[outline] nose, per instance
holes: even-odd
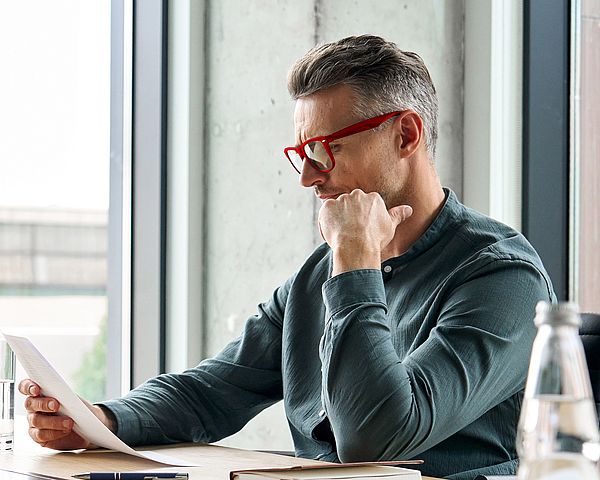
[[[324,184],[328,174],[320,172],[311,166],[309,161],[305,159],[302,164],[302,169],[300,175],[300,184],[304,187],[312,187],[316,185]]]

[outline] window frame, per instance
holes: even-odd
[[[569,205],[570,193],[570,160],[571,144],[570,133],[571,117],[570,106],[571,84],[571,2],[567,0],[549,2],[542,0],[524,0],[523,98],[523,142],[522,231],[538,252],[552,280],[558,300],[567,300],[569,296],[569,265],[570,231]]]
[[[109,374],[107,393],[109,397],[122,395],[147,379],[165,371],[165,350],[167,209],[166,204],[167,176],[167,39],[168,5],[166,0],[111,0],[111,186],[109,216],[109,271],[108,284],[109,320],[107,344],[109,354],[107,358]]]
[[[165,371],[166,291],[167,191],[167,46],[168,4],[167,0],[133,0],[132,140],[132,202],[131,267],[132,271],[131,292],[131,387],[135,387],[148,379]]]
[[[131,76],[131,44],[130,40],[131,28],[131,4],[125,0],[111,0],[111,19],[110,116],[110,163],[108,233],[108,267],[107,285],[108,311],[107,338],[107,378],[106,393],[109,398],[118,396],[128,390],[129,384],[130,357],[129,346],[129,306],[130,250],[125,247],[129,244],[130,220],[130,193],[129,184],[131,160],[130,127]]]

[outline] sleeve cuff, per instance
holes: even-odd
[[[380,270],[376,269],[363,269],[344,272],[329,279],[323,284],[322,289],[323,300],[327,311],[327,318],[329,319],[341,311],[356,304],[377,304],[386,305],[386,297],[382,274]]]
[[[137,441],[139,444],[139,439],[143,437],[142,427],[134,411],[126,404],[117,399],[118,400],[110,400],[102,402],[97,402],[96,404],[108,409],[115,417],[117,425],[117,430],[115,433],[121,441],[132,447]]]

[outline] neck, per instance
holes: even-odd
[[[427,167],[428,172],[416,179],[414,194],[405,202],[413,208],[413,213],[411,217],[398,226],[394,238],[382,252],[381,257],[382,262],[391,258],[399,256],[408,250],[412,244],[416,242],[430,226],[437,216],[442,208],[445,200],[445,195],[438,177],[433,166],[428,164]]]

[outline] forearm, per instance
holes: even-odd
[[[260,305],[258,314],[249,318],[240,337],[227,345],[215,358],[205,360],[201,364],[182,373],[161,375],[138,387],[123,398],[103,403],[114,415],[117,421],[119,437],[130,445],[157,444],[187,441],[200,442],[213,442],[239,431],[255,414],[282,398],[281,359],[281,307],[283,303],[279,289],[274,295],[271,301]]]
[[[328,316],[320,351],[323,367],[323,394],[326,410],[336,438],[338,453],[342,461],[374,460],[398,458],[420,440],[419,433],[428,431],[431,423],[431,416],[427,406],[417,404],[408,373],[399,358],[392,344],[390,331],[386,318],[387,310],[382,283],[372,280],[382,273],[372,270],[363,270],[348,273],[324,286],[324,296],[332,300],[328,305]]]
[[[116,417],[118,425],[118,437],[130,445],[161,444],[183,442],[209,443],[217,441],[238,431],[255,415],[281,398],[281,383],[275,372],[264,373],[260,379],[258,372],[246,372],[245,377],[252,386],[237,382],[233,375],[219,375],[218,371],[231,366],[216,359],[209,359],[191,371],[180,374],[162,375],[145,383],[121,399],[105,402],[105,408],[109,408]]]
[[[181,388],[177,392],[179,382],[176,377],[162,376],[153,379],[131,391],[123,398],[107,401],[99,406],[105,410],[110,411],[115,420],[117,436],[130,446],[153,444],[160,444],[189,441],[203,441],[199,433],[203,426],[201,410],[205,407],[193,408],[191,398],[193,392],[189,388]],[[202,401],[198,397],[197,404]],[[190,397],[190,402],[184,399]],[[194,428],[197,434],[194,436]]]
[[[322,386],[325,407],[334,432],[341,461],[395,459],[417,455],[467,426],[493,407],[522,389],[531,345],[533,326],[523,313],[532,310],[537,300],[544,297],[543,285],[534,271],[523,269],[506,270],[501,265],[498,271],[477,278],[477,284],[461,281],[435,299],[414,299],[419,292],[410,292],[393,291],[395,309],[389,313],[381,272],[373,270],[352,271],[331,279],[322,287],[327,309],[326,325],[320,351],[323,369]],[[521,285],[508,302],[504,294],[507,285]],[[402,343],[402,359],[397,353],[395,341],[408,335],[408,343]],[[420,319],[409,332],[401,327],[414,316]]]

